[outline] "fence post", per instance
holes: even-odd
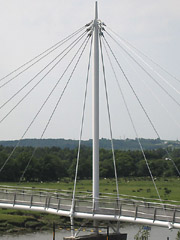
[[[55,223],[53,223],[53,240],[55,240]]]
[[[109,240],[109,226],[107,226],[107,235],[106,240]]]

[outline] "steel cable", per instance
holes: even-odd
[[[56,60],[67,50],[68,50],[69,47],[71,51],[73,47],[76,45],[75,42],[76,43],[78,43],[81,38],[87,33],[85,32],[79,36],[60,53],[51,61],[44,67],[32,78],[22,87],[14,94],[4,103],[0,106],[0,110],[1,109],[8,103],[16,96],[26,87],[35,79],[47,68]],[[48,71],[38,83],[42,81],[56,66],[70,51],[68,51],[63,57],[54,64],[52,68],[49,69],[51,70],[48,70]],[[74,44],[75,44],[74,46],[73,44]]]
[[[35,60],[39,57],[42,57],[36,61],[36,62],[32,64],[15,76],[2,85],[0,87],[1,88],[14,79],[20,75],[34,65],[45,57],[58,48],[68,41],[80,32],[86,27],[84,26],[68,36],[62,40],[58,42],[49,48],[33,58],[22,65],[8,74],[2,78],[0,80],[1,81],[5,79],[11,75],[27,65]],[[42,56],[43,54],[47,53],[46,55]],[[46,52],[51,51],[48,53]]]
[[[178,168],[172,158],[167,148],[164,143],[161,139],[159,134],[153,123],[144,107],[140,100],[131,84],[123,70],[116,57],[113,52],[111,53],[113,54],[115,59],[121,70],[128,83],[140,105],[146,116],[155,132],[158,138],[160,139],[162,147],[163,146],[165,146],[165,150],[167,155],[168,155],[169,159],[171,159],[173,164],[174,165],[177,172],[180,177],[180,172]],[[153,79],[156,81],[140,64],[121,46],[117,43],[117,41],[113,39],[128,55],[129,56],[135,61],[138,65],[139,66]],[[110,50],[112,51],[112,49],[111,48],[105,37],[104,38]],[[178,102],[175,100],[176,103],[180,106]],[[170,96],[172,95],[167,94]],[[159,83],[158,84],[159,86]]]
[[[1,168],[0,167],[0,172],[1,172],[11,157],[15,151],[16,149],[19,145],[21,141],[24,137],[34,122],[41,111],[52,94],[60,81],[71,64],[83,45],[88,37],[86,37],[86,39],[85,39],[80,47],[67,67],[59,79],[56,84],[53,88],[44,102],[31,122],[20,139],[17,143],[16,145],[9,156],[8,157]],[[66,86],[67,88],[67,85]]]
[[[153,123],[144,107],[141,101],[137,95],[137,94],[134,89],[128,78],[123,69],[114,53],[111,48],[109,44],[106,39],[105,37],[104,39],[113,56],[115,60],[123,75],[131,89],[136,98],[145,114],[149,121],[151,125],[158,137],[159,139],[160,137]]]
[[[166,80],[163,76],[159,73],[151,66],[139,55],[128,46],[124,44],[126,48],[132,52],[136,57],[140,59],[140,61],[144,64],[152,71],[162,80],[177,93],[180,94],[180,91]],[[116,40],[107,32],[109,36],[111,36],[114,40],[115,42]],[[126,51],[122,46],[120,47],[122,47],[124,51]]]
[[[36,88],[49,73],[58,65],[61,61],[75,46],[79,41],[83,38],[86,33],[85,32],[83,36],[81,36],[81,37],[78,41],[78,42],[74,43],[74,44],[66,54],[64,54],[63,58],[62,56],[60,60],[57,61],[59,62],[55,62],[57,63],[53,65],[49,71],[48,69],[48,72],[33,86],[23,97],[4,117],[0,120],[0,123],[2,123],[9,115],[26,97]]]
[[[106,32],[116,43],[132,60],[148,75],[164,92],[180,107],[180,104],[168,91],[162,86],[161,85],[146,69],[129,53],[111,36],[108,32]]]
[[[170,222],[167,215],[166,216],[165,210],[162,199],[161,198],[159,191],[156,184],[151,170],[148,162],[143,148],[138,135],[134,122],[132,117],[128,106],[124,95],[120,85],[116,74],[113,66],[108,53],[107,50],[107,48],[105,47],[109,61],[115,77],[118,87],[118,88],[120,92],[124,103],[128,114],[134,131],[139,145],[144,159],[150,175],[155,189],[158,197],[160,201],[163,206],[163,208],[164,214],[169,222]],[[106,43],[107,45],[110,50],[112,55],[115,59],[117,61],[113,53],[111,48],[109,48],[109,46],[106,41]],[[122,72],[126,80],[127,77],[124,72],[124,71]],[[119,64],[118,65],[119,67]]]
[[[80,60],[85,49],[89,40],[89,38],[87,37],[74,56],[70,63],[67,67],[64,72],[65,73],[75,58],[79,52],[81,48],[83,47],[83,48],[81,53],[74,67],[66,84],[56,104],[51,115],[50,116],[46,125],[41,135],[40,139],[42,139],[48,127],[55,112],[61,100],[68,85],[70,81],[71,80],[74,73]],[[26,167],[20,179],[19,184],[22,181],[25,174],[33,158],[38,147],[36,147],[33,152],[31,158],[30,158]],[[55,89],[58,84],[60,80],[65,75],[63,74],[61,78],[59,80],[54,88],[51,92]],[[84,42],[85,44],[84,48],[83,46]]]
[[[111,119],[110,110],[108,94],[106,78],[104,62],[104,60],[102,48],[102,44],[101,37],[100,38],[100,45],[101,53],[101,57],[103,72],[104,85],[105,89],[106,100],[108,116],[109,125],[111,141],[111,146],[113,158],[114,169],[115,175],[116,184],[117,198],[119,201],[119,193],[118,180],[117,173],[116,162],[114,150],[113,137],[112,128]]]
[[[90,49],[89,54],[89,58],[87,70],[86,82],[84,98],[83,108],[82,112],[82,116],[80,130],[80,135],[79,139],[78,150],[76,164],[75,174],[74,183],[73,193],[72,200],[72,209],[74,209],[74,204],[76,189],[77,179],[79,163],[80,156],[81,144],[83,129],[84,123],[84,119],[86,106],[87,94],[87,90],[89,79],[90,63],[91,59],[92,49],[93,36],[92,35]]]
[[[145,54],[140,50],[131,44],[131,43],[124,39],[111,29],[112,28],[106,27],[119,38],[121,39],[121,41],[125,42],[127,44],[138,52],[149,60],[154,64],[157,66],[171,77],[175,79],[176,81],[180,82],[180,80],[169,72],[159,64],[156,62],[151,58],[147,55]]]

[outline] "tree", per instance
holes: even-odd
[[[140,227],[138,232],[134,237],[135,240],[148,240],[148,238],[150,235],[150,230],[151,228],[147,226],[143,226],[141,227]]]
[[[178,231],[177,235],[176,240],[180,240],[180,231]]]

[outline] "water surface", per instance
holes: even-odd
[[[148,240],[167,240],[169,236],[169,240],[175,240],[177,235],[178,230],[176,229],[170,230],[165,228],[157,227],[156,227],[152,226],[150,232],[150,238],[149,236]],[[52,240],[52,232],[37,232],[39,233],[34,233],[22,235],[5,235],[0,237],[1,240]],[[126,225],[121,228],[121,233],[126,233],[129,235],[128,236],[127,240],[134,240],[134,237],[137,233],[139,229],[139,226],[137,225]],[[71,234],[70,231],[62,230],[56,230],[56,240],[63,240],[63,237],[72,235]]]

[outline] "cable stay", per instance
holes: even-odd
[[[119,62],[117,58],[111,48],[109,44],[106,39],[105,37],[104,39],[113,56],[115,60],[123,75],[132,91],[138,102],[143,110],[151,125],[159,139],[159,135],[155,127],[148,114],[143,105],[141,101],[137,95],[127,76],[122,68],[122,67]]]
[[[118,80],[117,75],[114,68],[108,52],[103,40],[103,45],[107,54],[109,62],[113,72],[119,90],[125,106],[127,112],[132,125],[133,129],[141,151],[147,167],[151,178],[159,200],[162,204],[163,206],[163,201],[162,200],[158,189],[156,184],[151,170],[147,159],[143,148],[137,131],[132,117],[123,92],[120,84]],[[105,41],[110,50],[111,52],[112,50],[106,41],[105,39]],[[123,70],[122,69],[124,77],[127,78],[127,77]],[[164,206],[163,207],[165,217],[166,215],[165,210]],[[111,54],[115,57],[112,51]],[[168,220],[170,223],[169,219]]]
[[[163,105],[163,103],[157,95],[148,84],[148,82],[143,79],[145,78],[141,78],[140,79],[139,74],[136,68],[131,65],[133,64],[129,64],[128,60],[127,60],[124,55],[124,60],[128,63],[129,67],[134,71],[139,78],[144,84],[144,86],[145,84],[147,88],[148,86],[148,89],[151,93],[154,98],[158,103],[163,108],[174,123],[174,125],[175,123],[177,127],[180,128],[180,124],[178,120],[174,118],[174,116],[168,109],[164,103]]]
[[[105,41],[110,51],[119,67],[123,74],[130,87],[134,94],[142,109],[150,123],[155,132],[157,136],[160,140],[162,145],[164,146],[164,142],[161,140],[160,136],[155,127],[147,112],[141,102],[135,91],[130,82],[128,78],[127,77],[127,76],[122,68],[122,67],[119,62],[115,55],[106,39],[104,38]],[[168,155],[170,159],[172,159],[166,147],[165,146],[165,150]],[[176,165],[176,169],[179,175],[179,171]],[[174,160],[173,163],[175,166]]]
[[[171,160],[173,158],[171,157],[169,152],[168,152],[167,148],[164,143],[161,139],[161,138],[151,119],[149,116],[149,115],[143,105],[137,94],[134,89],[129,80],[127,77],[127,76],[122,68],[122,67],[117,59],[110,46],[105,37],[104,38],[104,39],[114,58],[119,67],[125,78],[133,93],[140,105],[148,120],[153,129],[157,136],[157,137],[161,142],[162,147],[166,147],[164,148],[166,152],[166,153]],[[176,166],[175,168],[179,176],[180,176],[180,173],[174,161],[172,160],[174,166]],[[128,55],[130,54],[125,50]],[[133,58],[133,59],[135,62],[137,61]],[[131,54],[130,56],[132,57]],[[139,66],[139,63],[138,64]]]
[[[102,65],[103,75],[105,91],[106,99],[107,108],[108,116],[109,125],[111,141],[111,146],[113,159],[114,169],[116,183],[117,199],[118,201],[119,199],[119,195],[118,178],[117,173],[116,162],[114,150],[113,138],[112,127],[111,120],[110,109],[108,95],[107,85],[105,71],[104,61],[102,48],[102,44],[101,40],[102,36],[101,35],[100,40],[101,57]]]
[[[22,87],[14,94],[4,103],[0,106],[0,110],[1,109],[8,103],[16,96],[26,87],[35,79],[45,70],[53,63],[64,53],[66,53],[48,70],[48,71],[40,80],[35,86],[35,87],[51,72],[62,60],[80,41],[86,34],[86,32],[85,32],[79,36],[69,45],[60,53],[51,61],[44,67],[32,78]],[[32,91],[34,88],[33,86]]]
[[[126,57],[127,56],[123,56],[123,60],[126,61],[127,65],[128,63],[128,67],[132,69],[138,77],[146,86],[151,93],[154,98],[155,100],[156,98],[157,103],[163,108],[174,123],[178,128],[180,128],[180,124],[178,120],[174,118],[174,116],[168,109],[164,103],[163,105],[163,103],[157,95],[148,84],[148,82],[144,80],[145,79],[140,77],[138,72],[136,68],[132,66],[134,65],[130,64],[129,63]]]
[[[167,113],[168,115],[171,119],[176,125],[176,126],[180,128],[180,124],[179,123],[169,111],[167,108],[155,93],[153,90],[152,92],[152,90],[147,83],[147,81],[146,81],[142,78],[140,78],[148,88],[151,93],[153,96],[161,106]],[[130,63],[129,66],[130,67],[135,71],[136,75],[137,74],[137,70],[135,68],[134,69]],[[127,59],[125,58],[123,59],[126,60],[127,63]],[[178,173],[179,175],[179,172]]]
[[[84,46],[82,51],[74,67],[66,84],[57,102],[49,119],[41,135],[40,139],[42,139],[52,119],[61,100],[70,81],[71,80],[74,73],[81,58],[83,54],[89,40],[89,36],[88,38],[87,36],[86,43],[84,41],[83,44],[85,43],[85,46]],[[19,184],[23,179],[25,174],[33,158],[38,147],[36,147],[33,152],[31,157],[30,158],[26,167],[23,172],[22,176],[20,178]],[[67,70],[74,59],[77,55],[80,50],[81,47],[82,49],[82,44],[81,46],[78,50],[74,57],[68,66],[65,71]],[[65,75],[62,75],[61,80],[62,78]]]
[[[168,110],[164,104],[162,103],[158,97],[152,90],[148,85],[146,81],[145,82],[143,78],[141,79],[148,88],[151,93],[153,96],[161,106],[167,113],[168,115],[171,119],[176,125],[179,129],[180,128],[180,124],[179,123],[174,117]],[[173,164],[180,178],[180,172],[174,161],[170,155],[166,147],[164,148],[165,150],[168,157],[167,159],[172,161]],[[162,146],[164,147],[164,142],[160,139]],[[133,70],[135,70],[134,68]]]
[[[58,80],[56,84],[53,88],[44,102],[31,122],[20,139],[17,143],[8,157],[1,168],[0,167],[0,172],[1,172],[9,160],[12,156],[15,151],[19,145],[21,141],[29,130],[32,125],[35,121],[38,116],[45,105],[56,88],[60,81],[63,77],[64,75],[67,71],[70,66],[80,50],[83,47],[83,51],[82,52],[75,66],[67,83],[63,91],[63,92],[60,97],[52,114],[44,131],[42,136],[42,138],[47,128],[54,113],[60,101],[65,90],[66,89],[69,82],[74,72],[78,62],[79,62],[81,56],[84,51],[89,39],[89,36],[87,36],[85,40],[83,42],[74,56],[71,61],[66,68],[61,76]],[[32,159],[34,157],[31,157],[31,161]],[[84,44],[85,44],[84,48],[83,46]],[[30,162],[28,165],[29,166]]]
[[[144,64],[152,71],[162,80],[177,93],[180,94],[180,90],[179,92],[176,87],[175,87],[171,84],[160,74],[151,66],[139,55],[129,47],[130,46],[125,45],[126,48],[132,52],[130,53],[133,53],[136,57],[140,59],[140,62],[141,60],[143,64]]]
[[[140,54],[146,58],[158,67],[167,74],[174,79],[179,82],[180,82],[180,81],[177,77],[173,75],[164,68],[159,64],[156,62],[146,54],[144,53],[136,47],[133,45],[128,41],[123,38],[118,34],[110,28],[108,27],[107,27],[112,33],[116,35],[116,37],[117,37],[122,41],[125,46],[129,45],[130,47],[134,49]]]
[[[155,133],[161,142],[161,145],[166,148],[164,148],[166,152],[170,159],[172,159],[172,156],[171,158],[170,154],[167,149],[164,143],[161,139],[159,134],[147,112],[138,96],[130,82],[127,76],[122,68],[122,67],[119,62],[117,58],[112,50],[112,49],[107,41],[105,37],[104,38],[104,39],[109,49],[115,60],[123,75],[131,89],[138,102],[142,109],[149,122],[153,129]],[[177,171],[179,176],[180,176],[179,173],[180,173],[176,165],[176,169]],[[175,166],[174,160],[173,163]]]
[[[75,42],[68,51],[69,52],[67,52],[54,64],[42,78],[27,92],[14,107],[0,120],[0,123],[2,123],[10,114],[27,96],[38,86],[51,71],[55,68],[68,53],[73,49],[76,44],[77,46],[77,43],[79,43],[80,40],[85,36],[83,35],[78,41],[78,42]]]
[[[61,100],[70,81],[73,75],[73,73],[74,73],[79,62],[86,47],[89,40],[89,38],[88,38],[78,59],[75,65],[67,82],[57,102],[52,112],[51,116],[50,116],[46,125],[41,135],[40,139],[42,139],[52,119]],[[23,172],[22,176],[20,178],[19,184],[23,179],[25,174],[33,158],[38,147],[36,147],[33,152],[32,155],[29,160],[26,167]],[[81,48],[79,48],[77,53],[75,54],[74,58],[76,57],[80,49]],[[71,60],[71,62],[68,67],[69,67],[72,62]],[[72,60],[74,60],[73,58]],[[82,48],[82,45],[81,46]]]
[[[113,39],[120,48],[134,61],[147,75],[161,88],[174,102],[180,107],[180,103],[164,88],[149,72],[134,58],[131,54],[127,52],[127,50],[122,47],[110,34],[106,32],[108,35],[109,37],[110,35],[111,39]]]
[[[1,85],[0,84],[0,88],[1,88],[6,85],[20,75],[37,63],[54,51],[71,39],[78,34],[83,30],[84,30],[86,26],[84,26],[68,36],[62,40],[58,42],[49,48],[33,58],[22,65],[8,74],[2,78],[0,80],[1,81],[12,75],[14,73],[18,71],[35,60],[36,60],[35,62],[31,64],[31,65],[27,67],[19,73],[5,83]],[[38,58],[40,58],[37,61],[36,59]]]
[[[60,45],[53,49],[45,55],[43,56],[32,64],[23,70],[13,77],[6,82],[0,86],[0,88],[4,87],[5,86],[9,83],[11,82],[23,73],[29,69],[37,63],[39,62],[51,53],[53,52],[65,43],[68,41],[64,42]],[[54,62],[56,59],[55,57]],[[84,34],[86,32],[85,30]],[[57,57],[58,59],[58,56]]]
[[[76,163],[75,173],[74,182],[73,193],[72,198],[72,202],[71,211],[73,214],[74,208],[75,199],[76,189],[77,181],[78,171],[80,156],[81,145],[83,130],[84,125],[84,121],[86,106],[87,97],[88,89],[89,77],[90,67],[92,51],[93,36],[92,34],[90,47],[89,54],[87,70],[86,79],[85,89],[83,105],[82,116],[81,120],[80,133],[79,138],[78,149]]]

